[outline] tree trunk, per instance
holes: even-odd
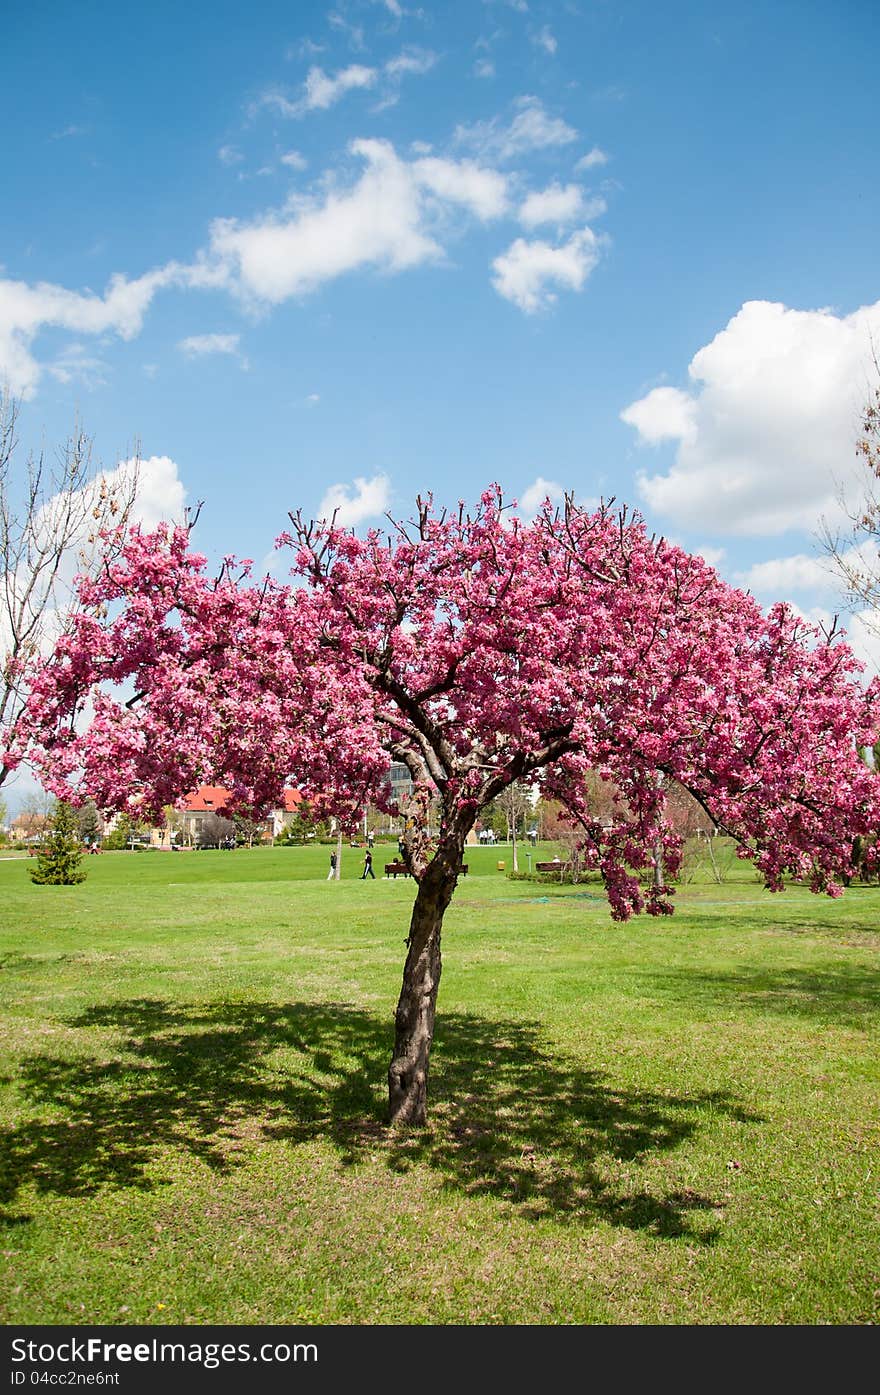
[[[662,841],[658,839],[654,846],[654,863],[652,881],[654,889],[661,892],[665,890],[664,869],[663,846]]]
[[[403,982],[395,1019],[396,1031],[394,1053],[388,1072],[390,1121],[392,1125],[415,1126],[423,1124],[426,1118],[427,1086],[430,1051],[433,1038],[437,997],[441,972],[441,951],[440,944],[442,920],[456,886],[463,849],[439,852],[423,874],[412,913]]]

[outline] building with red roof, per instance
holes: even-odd
[[[181,828],[186,841],[197,842],[210,816],[214,815],[229,819],[234,811],[231,792],[223,786],[203,785],[186,795],[178,806],[181,822]],[[276,837],[290,820],[303,799],[301,792],[293,787],[286,787],[283,792],[281,803],[270,811],[264,822],[263,838]]]

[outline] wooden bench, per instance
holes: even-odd
[[[407,867],[403,862],[393,862],[384,864],[384,873],[385,877],[392,877],[396,879],[398,875],[407,876],[411,875]]]
[[[405,864],[401,862],[392,862],[384,865],[384,876],[396,879],[398,875],[407,876],[411,875]],[[462,864],[459,869],[459,875],[468,875],[469,868],[467,864]]]
[[[540,862],[536,862],[535,869],[538,872],[567,872],[571,870],[571,862],[562,862],[558,861]]]

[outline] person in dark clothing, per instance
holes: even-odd
[[[366,851],[364,861],[364,870],[361,879],[365,879],[368,876],[375,880],[375,874],[372,867],[372,853],[369,848]]]
[[[335,879],[337,859],[335,851],[330,854],[330,869],[328,875],[327,880]]]

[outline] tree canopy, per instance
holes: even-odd
[[[674,872],[682,843],[664,812],[668,780],[683,786],[756,864],[771,890],[788,874],[833,895],[846,875],[852,838],[877,822],[878,783],[855,749],[876,739],[879,684],[863,687],[849,647],[778,604],[765,615],[752,597],[726,584],[704,560],[650,534],[641,519],[616,506],[543,508],[531,522],[517,518],[492,486],[474,511],[437,509],[431,498],[417,500],[414,516],[365,535],[294,514],[278,545],[291,551],[292,581],[255,580],[249,563],[228,558],[214,578],[181,526],[130,534],[120,552],[80,585],[80,607],[33,685],[27,734],[51,788],[64,797],[91,795],[99,806],[155,811],[203,782],[230,787],[235,807],[263,810],[294,780],[318,810],[345,814],[390,798],[387,776],[391,759],[406,763],[414,783],[404,855],[417,885],[390,1078],[392,1116],[406,1122],[424,1118],[427,1067],[440,969],[439,930],[457,881],[465,840],[481,809],[515,782],[526,781],[565,804],[582,828],[585,859],[602,872],[613,918],[672,910],[662,877],[643,887],[640,873],[662,862]],[[591,770],[618,790],[613,821],[596,822],[583,793]],[[428,805],[439,803],[439,834],[428,838]],[[77,722],[89,702],[93,716],[83,730]]]

